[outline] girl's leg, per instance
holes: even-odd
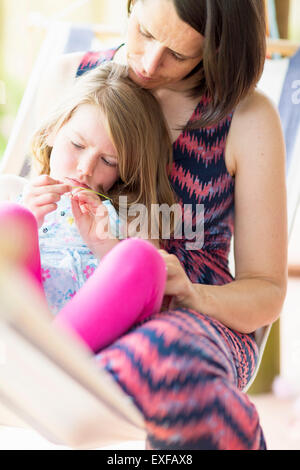
[[[19,204],[8,202],[2,202],[0,205],[0,249],[11,262],[15,262],[24,267],[37,282],[42,289],[41,267],[39,247],[38,236],[38,229],[37,222],[34,216],[30,211]]]
[[[139,239],[129,239],[121,242],[105,256],[94,273],[77,293],[65,306],[54,319],[54,323],[75,332],[93,351],[98,351],[112,342],[123,334],[134,324],[143,320],[152,314],[159,312],[162,302],[167,276],[165,262],[156,249],[149,242]]]

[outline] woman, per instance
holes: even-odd
[[[148,434],[147,449],[262,449],[266,447],[256,410],[242,391],[253,373],[258,356],[253,331],[278,319],[285,298],[287,251],[285,168],[285,150],[278,114],[268,99],[254,88],[262,72],[265,55],[264,0],[232,0],[228,2],[213,0],[135,0],[128,3],[129,15],[127,44],[103,54],[73,55],[62,59],[53,69],[41,89],[40,104],[44,104],[47,96],[53,97],[63,93],[66,86],[78,75],[108,59],[128,64],[132,80],[153,92],[160,102],[172,134],[174,163],[170,171],[170,181],[182,205],[190,203],[192,223],[196,221],[196,205],[204,204],[204,245],[187,249],[186,240],[168,240],[162,252],[169,271],[165,294],[172,296],[171,308],[139,326],[96,356],[99,365],[106,368],[122,388],[131,396],[144,415]],[[234,224],[235,280],[231,276],[228,266],[228,255]]]

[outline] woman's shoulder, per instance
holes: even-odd
[[[276,116],[278,112],[276,107],[272,100],[263,92],[257,89],[255,89],[244,98],[237,106],[235,112],[235,117],[240,121],[246,121],[253,118],[253,116],[260,118],[266,113]]]
[[[270,98],[262,92],[258,90],[254,90],[243,99],[237,106],[233,115],[230,131],[228,138],[226,153],[227,153],[227,162],[231,169],[230,173],[235,175],[239,158],[243,158],[244,152],[251,153],[251,151],[255,152],[255,148],[262,142],[263,147],[269,146],[272,141],[278,140],[282,141],[282,129],[278,110]]]

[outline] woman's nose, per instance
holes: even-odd
[[[151,42],[146,49],[142,60],[143,69],[149,77],[153,76],[160,65],[162,60],[164,51],[164,47],[159,44],[160,43]]]

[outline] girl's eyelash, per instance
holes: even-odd
[[[115,164],[111,163],[108,161],[103,157],[102,158],[102,159],[107,166],[111,166],[112,167],[117,166]]]
[[[72,141],[71,140],[71,144],[76,148],[79,149],[83,149],[83,146],[80,145]]]

